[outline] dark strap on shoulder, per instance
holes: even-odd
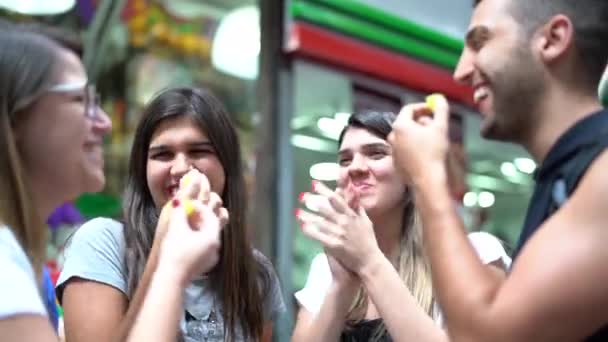
[[[544,221],[559,209],[574,192],[580,181],[593,161],[608,147],[608,116],[601,116],[597,121],[594,128],[587,136],[579,137],[576,142],[567,146],[568,152],[559,156],[559,162],[554,162],[549,169],[545,168],[542,175],[537,181],[536,187],[530,202],[524,225],[513,258],[515,259],[527,241]]]
[[[608,129],[600,135],[591,143],[585,146],[582,146],[578,153],[561,168],[560,173],[560,177],[554,182],[553,191],[553,200],[557,205],[557,209],[564,203],[566,199],[572,195],[587,170],[593,162],[608,146]],[[563,188],[565,197],[561,198],[561,192]]]

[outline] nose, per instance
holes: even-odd
[[[171,165],[170,173],[172,177],[177,178],[181,178],[185,174],[191,169],[191,163],[187,156],[183,153],[179,153],[175,155],[175,156]]]
[[[98,108],[97,111],[95,118],[93,121],[93,127],[95,131],[96,132],[101,135],[106,135],[110,132],[112,128],[112,124],[111,120],[107,114],[102,108]]]
[[[349,166],[348,167],[348,172],[351,177],[360,175],[365,174],[369,171],[367,161],[365,157],[359,154],[355,154]]]
[[[466,46],[461,55],[457,65],[453,74],[453,77],[456,82],[466,85],[472,85],[472,77],[474,70],[473,54]]]

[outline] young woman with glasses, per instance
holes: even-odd
[[[47,242],[45,221],[54,208],[84,192],[96,192],[103,188],[105,181],[103,170],[103,138],[112,129],[109,118],[98,105],[93,87],[87,84],[87,76],[79,57],[73,52],[42,36],[4,26],[0,34],[0,131],[0,336],[3,341],[57,341],[57,337],[47,317],[47,311],[41,298],[41,275]],[[208,233],[214,228],[202,231],[184,219],[186,211],[167,209],[165,224],[171,227],[161,249],[159,265],[149,295],[153,302],[169,311],[178,305],[184,283],[189,279],[196,264],[201,260],[208,259],[216,253],[213,247],[218,237]],[[162,332],[163,325],[156,324],[155,317],[145,310],[130,338],[142,341],[146,331]],[[196,203],[198,208],[205,208],[196,199],[199,194],[183,190],[182,195]],[[193,184],[201,184],[199,175]],[[166,303],[165,298],[178,300]],[[164,292],[160,294],[157,287],[162,287]]]

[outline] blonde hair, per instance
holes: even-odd
[[[431,316],[435,318],[433,291],[430,264],[424,252],[422,236],[422,223],[415,205],[414,197],[411,191],[406,190],[404,196],[404,206],[400,246],[398,259],[396,263],[397,272],[422,310]],[[341,133],[338,141],[341,146],[344,137],[349,128],[353,127],[365,129],[372,134],[386,140],[388,135],[392,130],[392,125],[397,115],[392,112],[381,112],[365,110],[354,114],[350,117],[347,125]],[[360,321],[364,318],[368,305],[368,296],[363,288],[361,289],[355,299],[347,315],[347,328]],[[385,326],[382,322],[375,332],[372,341],[378,341],[386,332]]]
[[[7,114],[0,117],[0,179],[4,180],[0,184],[0,192],[2,196],[0,200],[0,220],[11,229],[28,256],[38,276],[45,258],[47,231],[38,220],[33,219],[37,217],[30,190],[24,177],[24,171]]]
[[[434,306],[434,301],[430,263],[424,252],[422,236],[423,232],[422,227],[421,220],[412,198],[406,205],[404,212],[403,226],[397,262],[397,271],[400,277],[421,309],[431,317],[435,317]],[[362,320],[367,310],[369,297],[363,287],[358,293],[347,315],[347,326],[351,326],[356,323]],[[379,341],[387,331],[386,326],[382,323],[376,330],[373,335],[372,341]]]
[[[0,195],[0,221],[12,231],[26,253],[39,278],[46,253],[47,230],[35,207],[30,186],[26,178],[24,164],[19,151],[18,140],[14,133],[14,126],[19,124],[19,120],[28,114],[25,110],[39,94],[48,87],[56,60],[58,46],[50,40],[32,33],[19,32],[9,27],[0,32],[0,76],[0,135]]]

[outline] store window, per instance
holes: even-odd
[[[423,101],[424,94],[333,67],[305,60],[297,60],[293,66],[294,88],[294,113],[291,126],[292,130],[291,140],[295,162],[294,169],[294,194],[310,190],[312,179],[324,181],[329,187],[335,187],[337,175],[336,153],[338,148],[337,140],[351,113],[367,109],[398,112],[404,104]],[[531,176],[536,166],[523,149],[511,144],[487,141],[481,138],[479,132],[480,116],[469,107],[452,102],[452,112],[450,118],[449,134],[451,143],[448,161],[449,184],[454,203],[468,230],[490,232],[502,240],[508,250],[515,245],[522,224],[533,183]],[[293,255],[293,287],[296,291],[304,286],[311,261],[322,249],[318,243],[304,236],[298,227],[296,220],[292,223],[295,237]]]
[[[54,262],[63,247],[63,243],[79,223],[89,218],[101,216],[119,218],[121,214],[121,193],[124,188],[129,155],[134,131],[144,105],[158,91],[171,86],[194,86],[207,88],[223,102],[234,119],[240,136],[247,169],[246,178],[250,185],[253,181],[254,121],[256,117],[256,83],[258,76],[258,59],[260,48],[259,10],[255,0],[134,0],[112,1],[88,0],[20,1],[0,0],[0,17],[16,22],[39,22],[62,29],[81,37],[85,50],[83,59],[90,78],[94,79],[102,98],[102,107],[110,116],[113,122],[113,130],[106,142],[106,188],[99,194],[86,194],[58,209],[48,223],[53,233],[50,259]]]

